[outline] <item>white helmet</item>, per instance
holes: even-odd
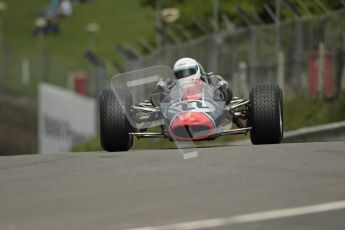
[[[191,58],[183,58],[181,59],[180,59],[174,64],[173,69],[175,76],[177,80],[188,77],[195,78],[200,78],[202,74],[201,73],[202,70],[200,69],[202,68],[199,63],[195,60]]]

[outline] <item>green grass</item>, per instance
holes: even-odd
[[[322,99],[314,98],[303,96],[287,99],[284,103],[284,130],[287,131],[298,129],[303,127],[307,127],[339,121],[345,120],[345,94],[341,94],[337,99],[330,101],[326,101]],[[142,139],[138,140],[135,140],[133,149],[148,149],[171,148],[175,148],[174,143],[164,139]],[[96,151],[101,150],[99,139],[99,137],[95,137],[88,141],[84,144],[74,147],[72,151]],[[219,137],[216,141],[202,142],[198,142],[195,144],[199,147],[210,145],[214,145],[215,143],[232,141],[241,139],[244,136]]]
[[[137,48],[138,48],[138,39],[152,37],[154,33],[154,13],[152,9],[140,7],[138,0],[96,0],[86,4],[79,5],[74,7],[74,12],[72,17],[61,20],[61,33],[56,36],[47,36],[42,39],[35,37],[32,33],[34,22],[39,12],[43,10],[49,2],[46,0],[6,0],[9,9],[4,13],[3,22],[4,40],[11,48],[11,66],[8,67],[6,63],[2,63],[2,68],[11,68],[7,73],[0,72],[0,86],[14,91],[24,92],[24,94],[30,94],[34,93],[36,83],[43,80],[66,86],[68,73],[82,70],[89,71],[87,62],[83,56],[85,51],[90,45],[90,38],[85,29],[87,24],[94,21],[100,25],[100,30],[95,38],[95,50],[102,60],[106,60],[107,67],[111,66],[111,61],[123,61],[115,51],[115,45],[128,43]],[[29,58],[31,65],[31,74],[34,79],[33,83],[28,86],[22,87],[20,81],[20,64],[23,57]],[[41,60],[49,60],[42,53],[49,54],[50,66],[50,73],[48,77],[44,70],[45,63]],[[114,74],[114,69],[108,67],[108,75]]]
[[[118,0],[114,1],[108,0],[96,0],[91,3],[75,6],[73,16],[69,18],[61,20],[61,33],[57,36],[48,36],[44,38],[44,47],[56,56],[64,59],[68,63],[75,63],[75,58],[82,58],[84,50],[88,47],[89,43],[88,35],[85,30],[86,25],[91,22],[97,22],[100,26],[100,30],[96,38],[96,49],[100,56],[109,59],[114,59],[114,45],[125,43],[137,43],[137,38],[151,36],[154,32],[154,12],[147,8],[142,8],[137,0]],[[48,0],[21,1],[18,0],[14,1],[7,1],[9,8],[4,17],[5,40],[23,54],[32,53],[36,51],[37,39],[32,34],[32,29],[36,16],[47,4]]]
[[[287,101],[284,107],[284,130],[293,130],[298,129],[304,127],[308,127],[316,125],[334,122],[341,121],[345,120],[345,93],[343,93],[336,99],[327,101],[307,96],[296,97]]]

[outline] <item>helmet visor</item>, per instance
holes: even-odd
[[[174,71],[174,73],[176,78],[179,79],[184,78],[189,76],[194,75],[197,73],[198,67],[196,66],[192,68],[189,68],[181,69]]]

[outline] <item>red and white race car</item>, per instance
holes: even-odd
[[[203,81],[185,81],[181,83],[177,82],[164,96],[156,106],[149,100],[151,93],[156,85],[157,81],[166,78],[173,78],[173,71],[167,66],[159,66],[117,75],[112,78],[111,89],[106,89],[101,92],[100,99],[100,130],[101,144],[104,150],[112,152],[117,151],[127,151],[132,147],[134,138],[167,138],[175,142],[213,140],[220,136],[250,133],[250,137],[253,144],[270,144],[281,143],[283,136],[283,105],[282,92],[278,84],[260,84],[252,86],[249,93],[249,100],[234,97],[229,103],[225,103],[217,89],[210,83]],[[152,127],[159,127],[160,132],[148,132]]]

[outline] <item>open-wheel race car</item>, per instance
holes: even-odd
[[[203,80],[197,80],[173,81],[168,91],[161,92],[158,96],[153,93],[157,86],[157,81],[164,79],[174,79],[173,70],[166,66],[158,66],[114,76],[111,81],[111,89],[106,89],[101,92],[100,99],[100,130],[101,144],[104,150],[112,152],[117,151],[127,151],[132,147],[134,138],[166,138],[172,141],[183,142],[212,140],[225,135],[249,134],[252,144],[270,144],[281,143],[283,136],[283,101],[282,92],[279,86],[273,83],[253,85],[250,89],[249,99],[233,97],[229,101],[225,101],[221,91],[210,80],[212,73],[203,73]]]

